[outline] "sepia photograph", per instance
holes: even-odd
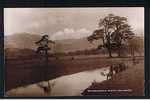
[[[69,96],[144,96],[144,89],[145,91],[144,83],[145,79],[144,78],[144,7],[72,7],[68,8],[4,8],[4,39],[5,73],[5,97],[34,97]]]

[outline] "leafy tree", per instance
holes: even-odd
[[[138,53],[139,55],[143,55],[142,54],[144,51],[144,42],[142,38],[140,37],[135,37],[133,38],[128,40],[127,44],[128,48],[128,52],[130,53],[132,57],[135,57],[135,54]]]
[[[108,52],[110,57],[112,57],[112,50],[116,50],[118,54],[119,58],[121,55],[121,51],[123,44],[127,41],[125,40],[132,39],[134,35],[134,34],[131,30],[131,29],[130,25],[129,25],[126,17],[122,17],[113,15],[114,14],[108,14],[107,16],[102,19],[100,19],[99,24],[98,22],[99,27],[98,29],[94,31],[92,35],[91,34],[88,38],[87,37],[88,41],[93,42],[91,41],[101,39],[103,40],[103,44],[98,46],[98,48],[103,48],[101,47],[107,48]]]

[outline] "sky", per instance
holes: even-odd
[[[128,18],[128,22],[132,29],[134,33],[138,34],[139,35],[144,34],[144,8],[142,7],[98,7],[94,8],[4,8],[4,32],[5,36],[9,35],[18,34],[24,33],[24,32],[32,34],[40,34],[44,33],[49,35],[49,37],[53,40],[72,39],[72,38],[76,39],[88,36],[96,29],[98,28],[98,23],[100,19],[100,18],[104,18],[106,16],[111,13],[112,14]]]

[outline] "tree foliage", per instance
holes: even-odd
[[[129,39],[132,39],[134,36],[134,34],[131,29],[130,25],[129,25],[126,17],[117,16],[112,14],[108,14],[108,15],[99,21],[98,26],[99,26],[97,30],[94,31],[92,35],[91,34],[88,38],[87,37],[88,41],[93,42],[91,41],[101,39],[103,40],[103,44],[98,46],[100,48],[102,47],[107,48],[108,52],[109,52],[109,56],[112,57],[112,50],[116,50],[118,54],[118,56],[120,56],[122,47],[125,42]]]
[[[140,37],[135,37],[133,38],[128,40],[127,45],[128,49],[127,47],[129,53],[130,53],[133,58],[135,55],[135,53],[137,53],[141,56],[144,54],[142,54],[144,51],[144,40]]]

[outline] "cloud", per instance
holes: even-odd
[[[76,30],[72,28],[65,28],[61,31],[59,31],[53,34],[50,38],[53,40],[57,40],[70,39],[79,39],[80,38],[90,36],[88,35],[92,34],[92,31],[89,30],[85,28],[77,29]]]
[[[112,13],[119,16],[123,16],[128,18],[129,23],[132,27],[136,34],[137,33],[144,33],[144,8],[142,7],[95,7],[93,8],[5,8],[4,11],[4,29],[5,35],[10,35],[16,33],[20,33],[24,32],[38,34],[45,33],[49,35],[49,36],[53,36],[54,35],[55,37],[58,36],[53,34],[57,33],[59,37],[59,34],[63,34],[64,36],[64,32],[68,37],[68,34],[75,33],[75,38],[79,36],[83,36],[86,35],[81,33],[89,33],[85,31],[93,30],[97,28],[99,19],[105,17],[107,14]],[[60,38],[62,37],[61,35]]]

